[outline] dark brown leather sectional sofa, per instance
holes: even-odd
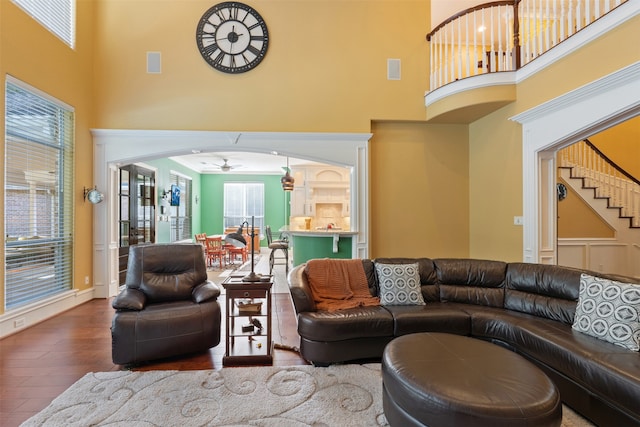
[[[386,258],[363,261],[371,294],[378,295],[374,262],[394,264],[418,262],[422,292],[426,306],[384,306],[362,307],[330,312],[316,310],[309,286],[304,264],[295,267],[288,276],[290,291],[297,315],[301,355],[316,365],[381,357],[385,346],[395,337],[416,332],[442,332],[470,336],[490,341],[519,353],[539,366],[558,386],[563,401],[598,425],[640,426],[640,353],[571,330],[579,294],[580,276],[582,272],[615,280],[634,283],[634,279],[601,274],[558,266],[468,259]]]

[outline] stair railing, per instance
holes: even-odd
[[[486,3],[462,11],[452,16],[433,29],[426,37],[430,44],[430,90],[432,91],[444,85],[464,78],[494,72],[514,71],[526,64],[628,0],[509,0]]]
[[[587,139],[558,151],[559,166],[572,168],[571,178],[583,178],[583,188],[594,188],[595,198],[609,198],[609,207],[620,208],[620,218],[630,218],[630,227],[640,227],[640,181],[615,163],[605,155]]]

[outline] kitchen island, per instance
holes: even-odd
[[[323,229],[312,230],[294,230],[282,229],[282,233],[288,235],[293,254],[293,266],[301,264],[311,259],[322,258],[336,258],[349,259],[353,257],[353,237],[357,235],[357,231],[347,231],[339,229]]]

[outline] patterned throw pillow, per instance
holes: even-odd
[[[640,284],[629,284],[591,276],[586,274],[581,274],[579,297],[574,320],[573,329],[634,351],[639,351],[640,347]]]
[[[380,289],[380,301],[381,305],[425,305],[421,291],[419,272],[417,263],[411,264],[389,264],[375,263],[376,272]]]

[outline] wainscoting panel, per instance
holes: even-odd
[[[625,276],[640,277],[640,268],[636,266],[640,263],[640,248],[638,245],[621,242],[615,240],[601,239],[558,239],[558,264],[566,266],[590,270],[596,272],[625,275]]]

